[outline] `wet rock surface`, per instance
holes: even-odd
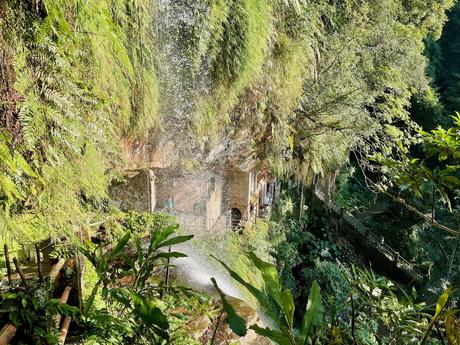
[[[270,345],[270,342],[266,339],[258,335],[253,330],[249,330],[245,337],[240,337],[232,332],[225,320],[226,320],[226,314],[216,310],[217,312],[212,320],[208,318],[203,317],[189,324],[188,330],[192,336],[203,344],[209,344],[214,336],[214,344],[219,345]],[[255,324],[261,325],[261,321],[258,316],[257,312],[246,303],[238,298],[228,297],[228,301],[233,305],[236,313],[244,319],[245,319],[248,326]],[[215,307],[220,309],[220,304]]]

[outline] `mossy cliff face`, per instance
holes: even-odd
[[[269,161],[273,171],[308,181],[312,175],[336,169],[355,147],[386,150],[393,137],[404,137],[410,126],[407,110],[411,96],[430,89],[424,73],[423,39],[438,37],[451,1],[412,2],[389,0],[360,3],[347,0],[332,3],[328,1],[208,0],[185,1],[109,0],[85,2],[78,0],[38,0],[27,2],[12,0],[1,4],[0,11],[1,78],[0,83],[1,138],[0,191],[1,228],[9,234],[38,238],[60,234],[70,234],[87,223],[92,215],[107,211],[105,200],[108,183],[128,165],[132,168],[155,164],[159,166],[172,157],[181,165],[196,166],[199,161],[223,165],[230,159],[252,155]]]
[[[445,11],[452,6],[453,1],[438,1],[428,4],[391,0],[361,4],[351,1],[331,2],[318,0],[309,2],[252,0],[238,1],[199,0],[195,1],[161,1],[156,4],[153,19],[158,25],[156,40],[161,103],[158,117],[163,128],[163,135],[154,135],[161,147],[160,137],[176,143],[181,163],[191,157],[209,161],[216,159],[253,155],[269,160],[273,171],[307,181],[315,174],[324,174],[339,167],[347,158],[349,151],[358,147],[366,151],[376,149],[388,152],[394,139],[406,138],[412,126],[407,110],[413,95],[429,95],[431,91],[425,73],[424,38],[438,39],[445,20]],[[225,149],[218,147],[224,142],[230,142]]]
[[[0,185],[0,223],[3,231],[28,241],[43,238],[49,235],[69,235],[91,221],[91,215],[103,209],[107,187],[113,177],[123,166],[120,147],[121,138],[130,141],[134,138],[145,138],[155,126],[158,106],[158,92],[151,26],[151,3],[147,1],[52,1],[29,2],[17,1],[2,2],[0,14],[0,42],[2,54],[0,89],[2,94],[1,111],[2,136],[1,145],[5,144],[0,165],[0,175],[5,182]],[[9,101],[4,102],[3,94],[9,95]]]

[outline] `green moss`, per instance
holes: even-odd
[[[96,93],[106,100],[107,110],[118,114],[118,123],[122,125],[123,134],[131,136],[141,135],[145,136],[154,125],[158,106],[158,87],[154,65],[152,28],[150,22],[150,9],[148,1],[141,1],[133,3],[121,1],[115,2],[104,1],[92,3],[82,7],[78,14],[78,21],[87,34],[77,36],[82,44],[90,40],[92,47],[88,59],[91,64],[97,63],[92,70],[94,75]]]
[[[94,267],[87,258],[82,256],[83,261],[82,266],[84,267],[84,271],[82,275],[83,279],[82,280],[82,296],[84,304],[90,297],[99,279]],[[102,292],[100,288],[94,298],[92,306],[93,310],[98,310],[105,307],[104,302],[102,298]]]
[[[142,238],[148,236],[152,231],[156,230],[165,229],[170,225],[174,224],[174,217],[170,215],[163,212],[149,213],[142,213],[135,211],[131,211],[121,215],[118,220],[121,223],[125,230],[131,231],[135,237],[139,237]]]
[[[303,91],[303,83],[308,71],[307,71],[310,61],[310,56],[306,43],[301,40],[296,40],[291,38],[285,34],[279,34],[277,40],[273,54],[273,58],[274,64],[271,72],[273,87],[273,94],[271,95],[272,103],[276,104],[278,108],[283,110],[288,113],[296,108]]]
[[[261,76],[263,67],[269,55],[271,42],[275,33],[273,10],[271,3],[265,0],[247,0],[240,2],[233,1],[229,2],[216,1],[211,4],[209,25],[206,29],[211,30],[205,40],[200,41],[198,52],[198,57],[207,55],[212,66],[212,73],[215,85],[211,93],[196,103],[198,108],[194,111],[199,115],[196,127],[197,136],[201,137],[207,134],[212,136],[224,124],[228,122],[228,114],[238,101],[245,89],[255,85]]]
[[[232,85],[232,89],[228,97],[230,104],[246,87],[250,87],[254,81],[261,75],[263,65],[268,55],[269,42],[274,34],[272,7],[269,2],[264,0],[245,0],[242,7],[237,8],[237,13],[245,17],[247,28],[244,34],[244,39],[243,44],[244,50],[240,52],[239,63],[234,64],[234,71],[230,79]],[[233,52],[232,50],[227,50],[224,55],[231,56]],[[227,63],[228,68],[232,66],[232,64]],[[229,43],[228,47],[232,47]]]
[[[215,62],[216,59],[220,50],[220,46],[219,43],[222,42],[226,24],[230,15],[230,10],[232,1],[218,0],[213,0],[209,6],[209,12],[205,13],[202,13],[193,29],[193,34],[195,42],[193,45],[191,55],[195,72],[197,72],[201,64],[206,60],[213,62]]]
[[[260,289],[264,289],[264,283],[262,277],[254,267],[246,255],[247,252],[253,252],[264,261],[273,262],[273,259],[270,254],[271,246],[268,236],[269,226],[268,222],[258,219],[254,225],[248,225],[243,231],[242,235],[233,233],[228,239],[225,246],[226,263],[234,270],[247,282]],[[254,297],[242,287],[242,291],[246,301],[254,307],[258,308],[258,303]]]

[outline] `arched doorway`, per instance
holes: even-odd
[[[232,208],[231,211],[231,223],[232,229],[236,229],[240,226],[241,218],[242,220],[242,215],[241,211],[237,208]]]

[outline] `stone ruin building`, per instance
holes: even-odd
[[[173,146],[167,145],[160,150],[152,152],[146,158],[145,151],[142,159],[137,158],[139,155],[130,158],[131,168],[125,173],[125,181],[114,183],[111,188],[111,196],[122,210],[135,210],[149,212],[161,211],[174,214],[179,224],[184,228],[193,233],[211,231],[242,230],[246,224],[254,222],[257,217],[268,217],[276,194],[276,186],[274,178],[269,174],[266,164],[262,161],[251,158],[236,160],[212,169],[199,169],[195,171],[187,171],[182,167],[174,166],[170,157],[173,156]]]

